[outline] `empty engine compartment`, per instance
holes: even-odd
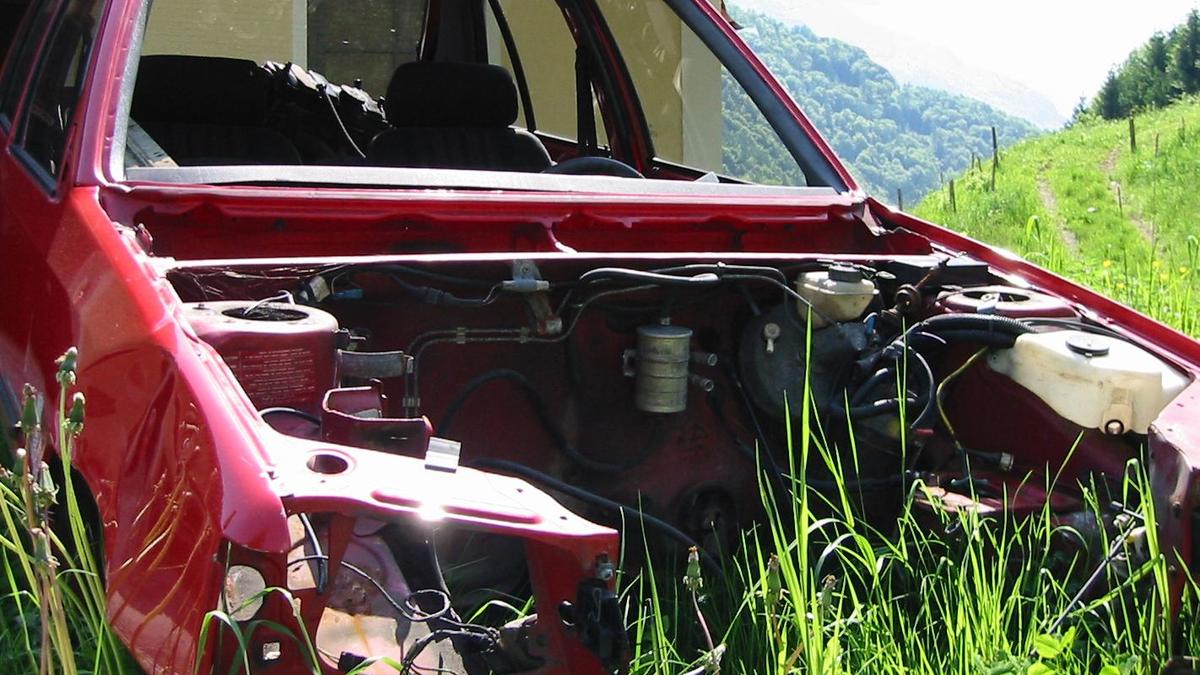
[[[786,455],[784,397],[797,415],[807,374],[815,407],[832,447],[847,448],[845,401],[849,398],[859,451],[898,458],[895,382],[879,375],[906,329],[914,371],[925,361],[936,385],[975,351],[1017,332],[1075,331],[1095,337],[1061,342],[1107,342],[1144,358],[1139,367],[1163,363],[1135,346],[1080,321],[1068,304],[1045,294],[996,284],[985,267],[914,256],[876,264],[823,261],[740,264],[694,261],[667,264],[606,260],[601,267],[576,259],[549,262],[339,265],[330,268],[257,270],[254,275],[193,267],[172,272],[199,335],[218,349],[258,408],[294,408],[336,425],[338,401],[350,395],[336,388],[373,386],[380,396],[370,415],[383,420],[428,421],[434,435],[461,442],[463,463],[493,460],[518,462],[627,503],[641,499],[647,511],[683,526],[701,495],[719,494],[735,509],[721,518],[732,527],[753,513],[755,444],[781,463]],[[1001,348],[1005,368],[979,364],[966,372],[943,403],[958,432],[981,457],[995,457],[1007,473],[1058,467],[1076,437],[1114,452],[1088,453],[1089,461],[1135,447],[1124,428],[1144,434],[1157,409],[1138,410],[1139,427],[1105,429],[1108,419],[1083,427],[1053,413],[1054,406],[1000,373],[1011,372],[1012,351]],[[860,478],[901,480],[906,470],[939,470],[949,438],[920,377],[911,372],[905,445],[930,451],[906,468],[884,461],[861,461],[874,474]],[[1036,410],[1049,422],[1017,444],[999,430],[1016,424],[996,415],[997,405],[978,410],[970,404],[977,391],[1011,390],[1011,406]],[[1186,381],[1164,363],[1148,376],[1161,390],[1140,397],[1138,406],[1164,406]],[[1079,353],[1080,368],[1104,381],[1108,359]],[[821,295],[819,284],[854,287],[848,305]],[[815,279],[805,294],[817,301],[809,327],[807,302],[794,290]]]
[[[197,334],[219,353],[267,421],[282,433],[424,459],[427,469],[453,473],[459,465],[521,477],[559,497],[566,507],[595,522],[631,528],[604,500],[635,508],[646,516],[650,557],[676,560],[695,544],[714,560],[735,550],[739,534],[762,517],[759,469],[786,496],[790,485],[788,424],[798,430],[808,401],[816,436],[846,467],[843,485],[860,495],[863,513],[884,532],[908,486],[919,478],[938,495],[923,507],[1035,512],[1046,502],[1045,476],[1061,475],[1052,508],[1065,516],[1084,509],[1069,487],[1077,480],[1118,481],[1128,459],[1137,456],[1150,420],[1187,384],[1183,374],[1111,330],[1085,321],[1070,304],[1048,294],[1007,285],[983,264],[925,256],[732,260],[597,258],[576,255],[505,261],[371,261],[358,264],[180,266],[169,273]],[[445,565],[486,558],[491,565],[451,591],[457,602],[482,587],[519,594],[525,582],[520,550],[452,533],[437,544]],[[819,457],[807,469],[809,485],[825,491],[837,488]],[[1033,383],[1023,372],[1049,373],[1047,362],[1057,362],[1061,383]],[[1083,381],[1103,392],[1087,400],[1074,394]],[[624,564],[640,564],[634,549]]]

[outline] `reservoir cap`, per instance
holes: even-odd
[[[1074,353],[1090,358],[1104,356],[1108,355],[1110,351],[1110,345],[1107,339],[1101,336],[1086,334],[1080,334],[1069,337],[1065,345]]]

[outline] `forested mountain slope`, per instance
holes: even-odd
[[[967,168],[973,155],[991,156],[991,126],[996,125],[1002,146],[1037,133],[1033,125],[977,101],[930,88],[902,85],[860,49],[837,40],[819,37],[806,27],[792,27],[764,15],[730,6],[732,15],[743,27],[740,33],[768,65],[869,192],[879,197],[894,199],[897,187],[911,201],[939,186],[939,174],[951,175]],[[771,155],[745,99],[732,96],[727,85],[725,100],[725,164],[730,173],[769,180],[778,170],[779,160]]]

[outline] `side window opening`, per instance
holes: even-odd
[[[23,86],[32,67],[46,30],[57,4],[54,0],[38,0],[27,5],[30,15],[24,23],[18,14],[9,28],[14,31],[21,29],[21,36],[13,36],[12,47],[2,61],[4,70],[0,75],[0,124],[6,128],[10,126],[23,90]],[[22,10],[26,9],[26,5],[0,4],[0,7],[9,8],[20,6]]]
[[[19,142],[28,156],[52,178],[60,174],[69,128],[79,101],[95,35],[103,7],[101,0],[71,0],[63,9],[52,38],[40,61],[31,96],[25,108],[23,129]]]
[[[596,0],[633,82],[647,124],[658,162],[710,172],[735,180],[778,185],[802,186],[807,183],[804,173],[768,121],[718,58],[663,0]]]
[[[532,111],[526,109],[523,101],[520,120],[526,128],[546,136],[572,142],[578,141],[580,104],[577,99],[576,42],[557,3],[552,1],[532,2],[528,0],[500,0],[499,4],[512,34],[515,48],[523,64]],[[485,0],[488,54],[489,62],[504,68],[515,75],[513,63],[498,23],[489,3]],[[593,92],[591,99],[595,132],[600,147],[607,148],[607,133],[600,105]],[[530,123],[532,117],[536,125]]]
[[[0,65],[4,62],[6,57],[16,43],[16,35],[27,9],[32,3],[27,0],[0,0]]]

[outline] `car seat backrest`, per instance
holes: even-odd
[[[389,166],[525,171],[541,171],[551,165],[550,157],[541,142],[526,130],[512,128],[518,113],[517,90],[508,71],[494,65],[438,62],[414,62],[401,66],[394,72],[383,106],[392,129],[378,134],[367,151],[368,163]]]
[[[141,58],[131,109],[131,117],[181,165],[240,164],[297,164],[301,162],[300,154],[289,139],[267,125],[271,93],[270,76],[253,61],[229,58],[174,55],[154,55]]]

